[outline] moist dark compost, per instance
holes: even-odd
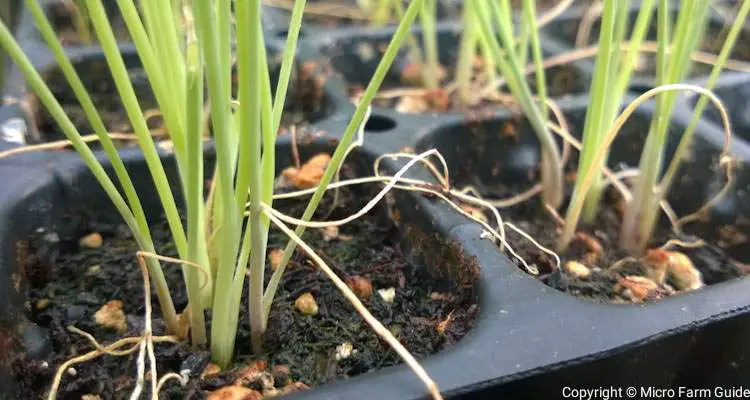
[[[188,344],[156,344],[159,375],[189,369],[191,380],[185,387],[170,382],[162,391],[161,398],[170,399],[199,398],[235,382],[269,396],[304,389],[400,363],[399,358],[369,327],[320,270],[303,254],[297,252],[285,274],[274,302],[265,338],[264,355],[251,355],[247,302],[242,300],[235,362],[230,369],[201,377],[210,359],[207,351],[193,351]],[[49,388],[55,371],[65,360],[92,350],[91,344],[84,338],[68,331],[65,327],[73,325],[94,335],[101,343],[108,344],[126,336],[138,336],[144,324],[144,311],[142,279],[135,256],[138,247],[124,225],[105,222],[91,212],[75,212],[68,217],[69,226],[78,228],[61,237],[59,254],[50,265],[30,257],[25,267],[30,281],[27,313],[29,332],[36,333],[36,340],[26,340],[26,352],[18,354],[12,365],[21,398],[40,398]],[[364,280],[372,286],[372,294],[363,299],[364,304],[418,358],[439,352],[453,345],[472,328],[478,309],[474,288],[479,270],[471,260],[464,260],[458,245],[434,238],[417,243],[424,248],[429,243],[439,243],[439,249],[424,249],[441,256],[424,259],[447,260],[445,265],[412,265],[399,245],[402,231],[416,239],[419,229],[405,225],[399,230],[381,207],[350,224],[342,226],[338,232],[309,229],[303,237],[343,279],[350,282]],[[125,357],[106,356],[74,366],[75,372],[64,374],[58,399],[80,399],[83,395],[94,394],[107,399],[127,399],[135,384],[135,353]],[[114,300],[121,300],[127,326],[121,333],[95,323],[94,315],[103,305]],[[329,217],[335,220],[352,214],[365,204],[371,194],[367,191],[342,190],[340,205]],[[164,266],[176,307],[183,310],[187,302],[179,266]],[[158,254],[176,256],[166,223],[163,219],[151,226]],[[295,307],[295,300],[307,292],[314,297],[319,308],[317,315],[305,317]],[[275,207],[292,216],[302,215],[307,199],[276,201]],[[94,232],[103,236],[103,246],[96,248],[80,247],[79,239]],[[165,334],[155,292],[152,288],[155,335]],[[271,229],[268,250],[283,248],[287,240],[279,230]],[[315,219],[324,218],[331,206],[333,196],[326,196]],[[452,281],[438,272],[446,268],[461,269],[460,278]],[[396,292],[391,303],[380,294],[380,290]],[[270,278],[272,268],[267,264],[266,279]]]

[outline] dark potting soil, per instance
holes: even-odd
[[[106,61],[102,60],[87,60],[76,65],[77,71],[85,86],[108,132],[125,133],[133,133],[132,126],[123,105]],[[282,116],[281,127],[296,125],[302,126],[320,117],[326,110],[322,86],[324,82],[310,73],[302,72],[293,74],[284,112]],[[142,111],[145,115],[152,114],[147,121],[152,132],[157,140],[167,138],[156,99],[153,94],[145,70],[141,68],[129,68],[128,72]],[[80,104],[61,71],[55,70],[45,79],[55,97],[59,101],[67,115],[83,135],[94,133]],[[39,131],[42,137],[33,139],[43,142],[65,139],[65,135],[43,105],[39,104],[36,115]],[[137,146],[136,140],[114,140],[119,146]]]
[[[399,357],[368,326],[325,276],[306,256],[297,252],[285,274],[274,302],[265,339],[265,355],[251,355],[246,299],[241,308],[235,363],[231,368],[203,379],[198,378],[210,359],[207,351],[193,351],[188,344],[156,344],[159,375],[191,368],[191,381],[184,387],[174,384],[165,385],[161,399],[203,398],[207,392],[232,384],[241,370],[258,360],[264,360],[276,372],[286,366],[289,370],[288,377],[276,373],[275,387],[281,388],[293,381],[315,386],[400,363]],[[71,226],[79,226],[74,235],[61,238],[62,248],[53,265],[27,263],[29,283],[27,316],[36,331],[50,334],[50,349],[31,356],[20,354],[12,364],[21,398],[39,398],[48,390],[56,370],[65,360],[92,350],[91,343],[65,329],[71,324],[92,334],[102,343],[108,344],[126,336],[139,336],[144,320],[142,277],[134,255],[138,247],[125,227],[118,224],[105,223],[88,213],[75,213],[69,219]],[[362,302],[418,358],[439,352],[451,346],[472,328],[478,309],[474,286],[479,271],[470,259],[447,266],[467,271],[460,282],[451,282],[430,273],[427,268],[410,264],[399,246],[400,232],[390,219],[382,218],[383,208],[342,227],[337,238],[326,240],[320,230],[309,229],[303,237],[343,279],[358,275],[370,280],[374,290],[395,288],[395,301],[388,303],[376,292]],[[127,398],[135,383],[135,353],[125,357],[104,356],[75,366],[75,375],[65,373],[58,398],[77,399],[86,394],[95,394],[108,399]],[[94,313],[104,304],[114,299],[123,301],[128,331],[118,333],[95,324]],[[187,302],[179,267],[163,266],[177,309],[183,309]],[[342,204],[330,217],[341,218],[358,210],[368,198],[364,193],[342,190]],[[165,221],[161,220],[151,227],[159,255],[176,256]],[[306,292],[312,293],[321,309],[317,316],[304,316],[294,308],[295,298]],[[94,249],[78,248],[78,238],[90,232],[99,232],[104,238],[104,246]],[[307,202],[278,200],[275,207],[291,215],[300,215]],[[450,260],[464,260],[460,248],[449,242],[442,242],[439,253],[452,254]],[[155,335],[164,334],[164,324],[160,317],[156,295],[152,288]],[[283,247],[287,240],[280,231],[272,229],[269,241],[270,249]],[[350,357],[336,361],[336,347],[348,342],[354,347]],[[325,215],[331,204],[331,197],[327,196],[321,205],[317,218]],[[249,387],[260,390],[260,382],[252,382]],[[267,279],[272,275],[267,265]]]
[[[506,229],[509,242],[516,252],[530,265],[535,265],[539,270],[538,278],[547,285],[564,292],[603,303],[631,303],[633,299],[616,288],[621,278],[628,276],[645,276],[648,269],[645,257],[627,258],[632,255],[619,247],[619,237],[622,220],[621,207],[618,203],[619,197],[612,189],[606,195],[594,224],[586,227],[582,222],[578,232],[582,235],[573,240],[567,252],[560,254],[562,268],[568,261],[576,261],[588,267],[591,272],[590,277],[580,278],[555,267],[555,259],[537,247],[517,233]],[[695,248],[675,246],[668,250],[680,252],[689,257],[693,264],[701,273],[703,282],[708,286],[745,275],[750,271],[731,259],[716,243],[710,243],[714,233],[702,228],[687,230],[688,234],[678,235],[666,226],[659,226],[656,230],[648,248],[656,248],[672,240],[679,240],[686,244],[704,238],[708,244]],[[535,199],[501,211],[504,219],[511,222],[548,249],[554,250],[561,231],[560,227],[551,216],[542,209],[539,200]],[[639,300],[650,301],[682,293],[673,289],[672,281],[667,280],[667,285]],[[600,244],[603,251],[596,257],[592,258],[590,240],[594,240]],[[509,254],[507,255],[524,271],[523,265]],[[504,193],[519,193],[509,188],[501,189]]]

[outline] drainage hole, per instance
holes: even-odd
[[[370,132],[383,132],[391,130],[396,127],[396,122],[391,118],[385,116],[379,115],[371,115],[365,126],[365,131]]]

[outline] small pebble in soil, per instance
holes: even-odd
[[[85,274],[85,276],[96,276],[101,270],[101,266],[99,265],[93,265],[87,269],[87,271]]]
[[[47,298],[43,298],[37,301],[35,306],[37,310],[43,310],[48,307],[51,302],[51,300]]]
[[[660,287],[653,281],[647,278],[639,276],[627,276],[620,279],[614,288],[615,292],[619,293],[632,302],[637,303],[656,297]]]
[[[389,287],[391,288],[384,289],[380,289],[377,291],[379,295],[385,303],[391,303],[393,302],[395,298],[396,292],[394,287]]]
[[[79,241],[79,245],[84,248],[96,249],[101,247],[103,244],[103,239],[100,233],[95,232],[82,237]]]
[[[298,311],[305,315],[313,316],[318,314],[318,305],[315,299],[311,293],[307,292],[299,296],[295,301],[295,306]]]
[[[119,300],[111,300],[102,306],[95,314],[95,321],[100,325],[107,328],[113,329],[119,332],[123,332],[127,330],[127,323],[125,315],[123,311],[123,302]]]
[[[86,307],[79,305],[74,305],[67,308],[66,313],[66,324],[74,324],[84,318],[86,311]]]
[[[580,279],[587,279],[591,274],[591,270],[583,264],[579,262],[575,261],[569,261],[565,263],[564,268],[565,272],[575,278]]]
[[[373,289],[372,284],[369,279],[366,278],[359,275],[355,275],[346,278],[346,284],[359,298],[364,299],[371,297],[373,293]]]
[[[337,361],[340,361],[345,359],[356,353],[358,351],[354,347],[351,342],[345,342],[336,347],[334,356]]]

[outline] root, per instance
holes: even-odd
[[[139,398],[144,386],[146,357],[148,357],[150,371],[152,400],[158,400],[158,393],[165,382],[170,379],[177,378],[184,385],[187,379],[185,372],[182,376],[173,373],[165,375],[157,384],[157,377],[156,360],[154,352],[154,343],[180,343],[180,338],[176,336],[154,336],[152,330],[152,310],[150,286],[150,279],[145,262],[145,257],[152,257],[162,260],[190,265],[186,262],[150,253],[139,251],[137,255],[143,278],[144,300],[145,309],[144,320],[145,325],[142,335],[137,337],[127,337],[119,340],[107,346],[102,346],[92,335],[73,326],[67,327],[70,332],[81,335],[89,341],[95,349],[85,354],[70,359],[63,363],[58,369],[52,383],[47,399],[52,400],[56,398],[63,376],[68,369],[77,364],[92,360],[102,355],[119,356],[129,355],[138,350],[136,387],[131,394],[130,398],[135,399]]]

